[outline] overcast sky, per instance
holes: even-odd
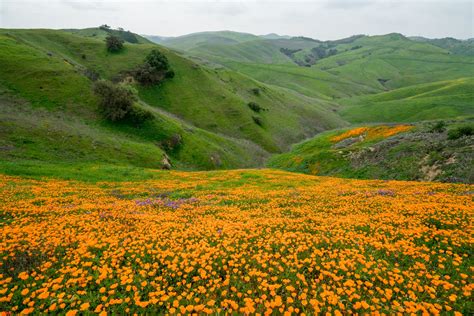
[[[285,1],[248,0],[244,1],[209,1],[199,0],[193,1],[133,0],[82,0],[0,0],[0,28],[82,28],[107,24],[113,27],[122,27],[137,33],[167,36],[175,36],[202,31],[230,30],[258,34],[276,33],[281,34],[306,36],[324,40],[341,38],[356,34],[365,34],[372,35],[396,32],[411,36],[418,35],[433,38],[445,37],[468,38],[474,37],[473,31],[474,0],[397,0],[339,0]]]

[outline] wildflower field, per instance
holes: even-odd
[[[473,238],[474,186],[436,183],[352,180],[304,175],[271,170],[237,170],[213,172],[158,172],[153,180],[97,183],[48,179],[38,180],[0,175],[1,252],[0,275],[0,311],[16,313],[109,314],[157,313],[184,314],[312,314],[326,313],[330,315],[353,314],[468,314],[473,312]]]

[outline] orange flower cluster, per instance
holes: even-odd
[[[367,132],[370,129],[367,127],[359,127],[347,131],[341,134],[331,137],[331,141],[335,143],[351,137],[354,137],[359,136]]]
[[[110,314],[158,313],[181,314],[307,314],[328,313],[332,315],[353,314],[467,314],[472,307],[473,273],[472,257],[473,237],[473,186],[435,183],[349,180],[305,175],[269,170],[238,170],[217,172],[158,172],[155,180],[115,183],[106,182],[94,184],[70,181],[25,179],[0,175],[1,247],[0,274],[0,311],[15,313]]]
[[[411,130],[415,126],[409,125],[398,125],[392,126],[383,125],[379,126],[365,127],[360,127],[352,129],[341,134],[331,137],[331,141],[334,143],[341,141],[348,138],[353,137],[359,136],[364,134],[366,135],[365,140],[372,140],[381,138],[385,138],[404,132]]]

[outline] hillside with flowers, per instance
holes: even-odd
[[[294,145],[291,151],[270,158],[267,166],[293,171],[316,175],[325,175],[354,178],[363,178],[457,182],[474,183],[474,139],[471,120],[453,120],[448,123],[441,121],[406,124],[394,124],[368,125],[324,132],[304,142]]]

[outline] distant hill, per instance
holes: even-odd
[[[219,31],[217,32],[205,32],[195,33],[187,35],[171,38],[161,41],[163,45],[176,49],[183,50],[187,50],[195,48],[203,44],[224,44],[239,43],[251,40],[259,39],[259,37],[252,34],[229,31]]]
[[[344,39],[324,42],[304,37],[294,37],[290,39],[252,39],[244,42],[221,44],[202,43],[186,52],[190,56],[197,56],[202,60],[209,60],[244,74],[262,82],[293,90],[298,93],[310,97],[321,99],[352,106],[342,111],[343,118],[360,122],[366,120],[397,121],[410,119],[409,111],[397,116],[403,109],[413,108],[423,100],[419,98],[403,105],[398,112],[394,107],[393,115],[367,117],[374,111],[365,112],[366,107],[356,108],[359,96],[389,91],[418,85],[471,77],[474,72],[474,59],[470,56],[455,55],[446,49],[427,42],[414,41],[400,34],[394,33],[381,36],[371,36],[357,35]],[[410,117],[417,120],[471,115],[472,111],[469,103],[472,95],[468,92],[451,98],[450,90],[445,90],[447,94],[436,99],[422,98],[427,104],[419,114]],[[389,108],[377,107],[379,112],[390,113]],[[432,111],[426,111],[429,101],[436,101],[431,105]],[[358,112],[365,113],[365,118],[353,116]],[[369,101],[370,97],[361,99]]]
[[[411,40],[428,43],[445,49],[449,51],[454,54],[461,55],[470,56],[474,56],[474,39],[461,40],[453,38],[447,37],[449,38],[432,39],[421,37],[410,37]]]
[[[126,42],[133,44],[139,44],[150,43],[150,41],[144,37],[138,35],[129,31],[113,29],[109,27],[103,26],[97,28],[75,29],[64,29],[63,31],[82,36],[100,39],[105,39],[109,34],[114,35],[120,38]]]
[[[289,39],[293,36],[283,35],[279,35],[275,33],[271,33],[264,35],[260,35],[261,38],[268,39]]]

